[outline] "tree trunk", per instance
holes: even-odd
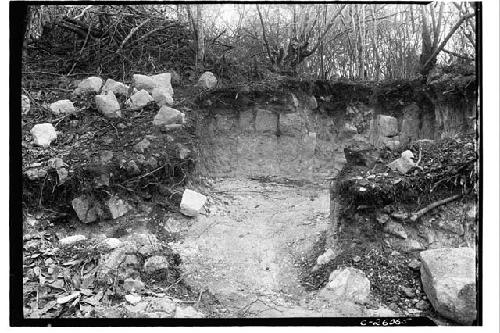
[[[440,44],[439,41],[435,40],[431,43],[430,33],[428,27],[427,21],[423,8],[422,11],[422,23],[423,27],[422,32],[422,53],[420,57],[420,72],[425,78],[428,74],[434,67],[436,63],[438,54],[443,50],[449,40],[462,23],[474,16],[474,14],[468,14],[461,17],[448,33]],[[438,23],[435,29],[440,29],[441,17],[438,17]],[[439,15],[442,15],[442,9],[441,7]],[[438,36],[439,34],[434,33],[434,36]]]
[[[31,16],[32,6],[28,5],[27,7],[26,5],[26,11],[24,16],[23,25],[23,35],[24,39],[23,40],[22,57],[25,58],[28,54],[27,55],[27,50],[28,40],[30,36],[30,29],[32,14]]]
[[[326,80],[325,70],[324,65],[324,44],[323,40],[321,40],[320,49],[320,67],[321,79]],[[324,5],[323,18],[323,23],[326,28],[327,18],[327,10],[328,8],[326,4]],[[318,35],[320,35],[321,29],[321,25],[318,25]]]
[[[378,29],[377,20],[375,17],[375,5],[371,5],[373,6],[373,12],[374,22],[371,37],[373,52],[375,60],[375,65],[374,63],[373,69],[374,75],[372,75],[372,79],[374,77],[377,82],[380,78],[380,64],[381,62],[378,49],[377,41],[378,33]]]
[[[361,24],[361,40],[360,44],[361,46],[360,65],[362,73],[361,74],[362,79],[364,80],[367,78],[365,64],[366,52],[365,48],[366,32],[366,12],[365,8],[366,6],[365,4],[361,4],[361,10],[362,8],[361,15]]]
[[[421,9],[422,23],[422,51],[420,57],[420,72],[425,78],[434,66],[436,62],[436,60],[429,62],[430,57],[433,53],[432,44],[429,28],[426,13],[424,8],[422,5]]]
[[[202,11],[202,5],[197,4],[197,17],[196,21],[198,22],[196,23],[197,27],[197,54],[196,65],[197,71],[203,68],[203,64],[205,55],[204,34],[204,27]]]

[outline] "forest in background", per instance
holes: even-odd
[[[80,72],[102,73],[124,78],[132,72],[159,72],[163,70],[176,70],[186,79],[194,79],[204,71],[212,71],[226,84],[263,80],[278,75],[294,76],[304,79],[338,79],[361,80],[411,79],[428,76],[436,66],[470,73],[475,71],[476,49],[476,20],[478,8],[476,3],[452,3],[435,2],[428,4],[305,4],[278,5],[258,4],[110,5],[50,5],[30,6],[25,18],[24,71],[58,68],[59,74],[72,75]]]

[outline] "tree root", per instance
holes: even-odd
[[[463,195],[459,194],[458,194],[435,202],[430,204],[422,209],[412,214],[411,213],[410,219],[413,223],[414,222],[431,210],[441,205],[448,203],[457,199],[461,197]]]

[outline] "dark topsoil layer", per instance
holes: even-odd
[[[222,87],[209,91],[203,92],[196,101],[199,106],[209,109],[214,108],[236,108],[257,106],[276,107],[276,112],[286,112],[286,107],[292,103],[291,92],[297,97],[300,103],[307,106],[309,102],[308,97],[312,96],[316,97],[318,105],[326,105],[326,113],[344,111],[349,104],[361,103],[374,106],[378,110],[383,110],[384,114],[395,116],[400,116],[404,107],[413,103],[425,107],[430,103],[453,103],[457,100],[475,101],[477,88],[476,76],[470,72],[461,73],[453,72],[449,69],[444,68],[434,73],[426,81],[422,79],[406,80],[368,81],[364,82],[343,80],[335,81],[306,81],[283,77],[278,77],[272,80],[249,83],[240,86]]]
[[[347,147],[345,151],[347,162],[339,177],[339,190],[343,195],[346,203],[357,205],[372,205],[385,206],[395,202],[402,204],[418,202],[418,206],[424,206],[432,202],[457,193],[477,193],[477,176],[478,150],[476,133],[471,133],[452,138],[446,138],[438,141],[422,140],[408,144],[396,150],[392,151],[386,148],[378,150],[361,143],[356,146]],[[400,157],[404,150],[410,150],[414,155],[415,163],[421,157],[419,165],[422,169],[415,169],[404,175],[387,167],[387,164]]]

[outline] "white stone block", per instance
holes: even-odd
[[[207,197],[201,194],[191,190],[187,189],[183,192],[183,196],[180,205],[180,209],[181,213],[187,216],[197,216],[205,203],[206,203]]]
[[[202,74],[199,79],[197,85],[198,86],[202,88],[209,89],[211,89],[215,87],[217,83],[217,80],[214,74],[210,72],[207,71]]]
[[[172,105],[173,103],[173,99],[167,88],[163,87],[155,87],[152,92],[152,96],[155,101],[159,106],[166,105]]]
[[[51,112],[57,115],[62,114],[71,114],[76,112],[76,110],[73,104],[70,100],[60,100],[55,102],[50,105]]]
[[[79,83],[77,88],[75,89],[74,94],[77,95],[88,92],[99,92],[102,86],[103,82],[101,78],[99,77],[90,77],[84,80],[83,80]]]
[[[145,106],[150,102],[153,101],[153,97],[146,90],[142,89],[131,96],[129,100],[127,100],[126,105],[133,109],[137,109],[141,108]]]
[[[116,95],[124,95],[124,96],[128,95],[129,86],[126,85],[120,82],[116,81],[112,79],[107,79],[102,89],[102,93],[112,92]]]
[[[121,117],[120,105],[112,91],[107,93],[109,94],[103,95],[96,95],[95,100],[96,106],[99,112],[101,112],[105,116],[110,118]]]
[[[168,125],[177,123],[182,122],[183,117],[181,112],[165,105],[160,108],[159,112],[155,116],[153,120],[153,125],[158,126]]]
[[[51,123],[41,123],[43,124],[38,124],[33,127],[30,132],[34,139],[34,144],[40,146],[44,147],[48,147],[57,137],[57,133],[56,133],[55,129]]]

